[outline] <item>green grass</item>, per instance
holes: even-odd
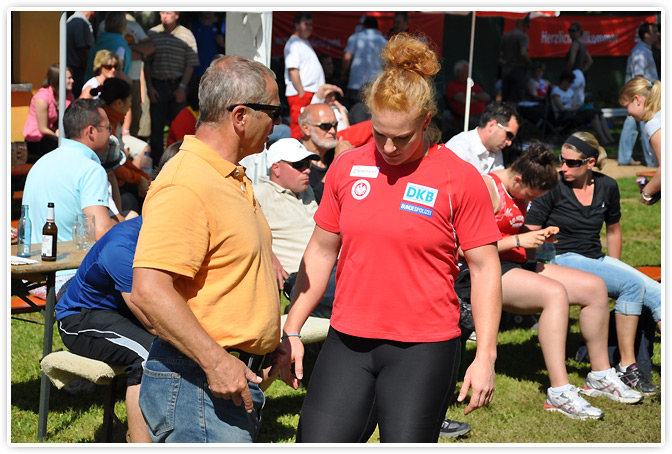
[[[625,405],[603,398],[589,400],[605,412],[604,421],[576,421],[559,414],[545,412],[542,406],[549,383],[536,334],[529,330],[519,329],[501,332],[498,338],[498,354],[495,398],[489,406],[464,416],[464,404],[450,406],[447,414],[450,418],[469,422],[473,429],[467,436],[457,439],[439,439],[440,443],[466,444],[489,443],[661,443],[661,396],[648,397],[639,405]],[[36,443],[37,437],[38,403],[40,377],[38,360],[41,356],[43,325],[12,320],[11,325],[11,443]],[[92,443],[100,440],[103,415],[103,388],[99,386],[93,394],[71,395],[52,386],[46,443]],[[635,266],[661,264],[661,203],[648,207],[638,202],[638,192],[633,178],[618,179],[622,194],[623,261]],[[293,443],[295,435],[305,391],[292,389],[277,379],[267,391],[267,398],[258,443]],[[589,370],[588,363],[577,363],[572,359],[581,341],[578,325],[578,308],[570,310],[570,332],[567,345],[567,366],[571,383],[580,386]],[[653,383],[660,385],[662,363],[660,339],[658,335],[654,347]],[[120,420],[126,424],[123,382],[117,389],[115,411]],[[112,442],[124,443],[125,427],[115,424]],[[471,362],[475,353],[475,345],[469,342],[466,347],[466,361]],[[54,336],[54,350],[64,347],[56,330]],[[44,319],[38,314],[28,314],[21,317],[39,322]],[[369,442],[379,442],[377,430]]]

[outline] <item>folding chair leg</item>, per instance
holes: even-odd
[[[102,442],[107,443],[111,442],[113,428],[115,416],[114,410],[117,379],[115,376],[107,387],[104,403],[104,413],[102,429]]]

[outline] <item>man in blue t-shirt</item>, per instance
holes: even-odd
[[[146,360],[149,348],[155,336],[147,331],[134,315],[130,301],[133,273],[132,265],[139,233],[142,223],[142,216],[114,225],[88,252],[64,295],[56,304],[55,309],[59,332],[66,347],[73,353],[115,365],[124,365],[127,378],[126,400],[130,442],[151,442],[138,402],[139,391],[142,375],[142,363]]]

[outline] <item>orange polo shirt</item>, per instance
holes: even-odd
[[[263,354],[273,351],[280,341],[280,302],[271,256],[271,231],[257,201],[254,197],[250,180],[245,176],[243,167],[235,165],[223,159],[211,148],[193,136],[185,136],[180,152],[167,163],[151,186],[143,206],[143,224],[139,237],[133,267],[153,268],[179,274],[174,284],[206,331],[224,348],[234,347],[253,354]]]

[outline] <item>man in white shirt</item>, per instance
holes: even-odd
[[[271,229],[273,241],[274,266],[280,289],[284,289],[286,279],[297,272],[304,252],[315,228],[313,217],[318,207],[313,191],[309,184],[309,175],[311,171],[311,162],[321,158],[318,154],[308,151],[298,140],[291,138],[277,140],[266,152],[269,177],[262,176],[254,187],[254,193]],[[327,292],[312,315],[325,318],[330,318],[335,286],[335,271],[334,269]]]
[[[501,151],[512,143],[518,131],[521,119],[513,104],[499,101],[492,101],[481,115],[479,126],[472,130],[463,132],[452,137],[445,145],[462,159],[472,164],[482,175],[490,172],[504,168],[504,161]]]
[[[313,23],[312,14],[308,12],[298,12],[294,19],[294,32],[287,42],[284,49],[285,69],[284,76],[286,87],[285,93],[290,111],[290,120],[291,136],[296,139],[300,139],[302,135],[298,122],[298,118],[303,107],[309,105],[314,94],[325,81],[324,72],[316,54],[308,40],[313,30]]]

